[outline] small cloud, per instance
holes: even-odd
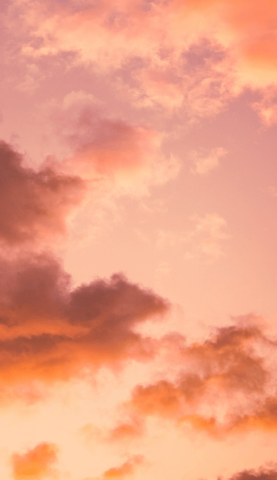
[[[191,173],[202,175],[205,175],[219,166],[219,161],[221,157],[225,156],[228,151],[223,148],[219,147],[211,150],[210,154],[205,154],[202,150],[202,152],[193,151],[191,155],[195,166],[191,168]]]
[[[261,120],[266,127],[269,127],[277,123],[277,89],[271,87],[265,91],[263,97],[260,101],[256,102],[252,105],[253,109],[259,114]]]
[[[181,167],[180,159],[172,155],[167,156],[163,154],[162,149],[164,135],[146,125],[134,125],[119,118],[103,116],[99,109],[98,101],[92,96],[81,91],[71,93],[65,97],[62,108],[53,111],[53,122],[56,126],[56,133],[64,144],[68,146],[71,152],[60,164],[60,168],[79,176],[85,180],[104,184],[107,189],[120,194],[145,195],[148,191],[148,187],[152,185],[160,185],[166,183],[177,176]]]
[[[125,478],[130,478],[131,475],[136,472],[137,467],[143,463],[143,457],[139,455],[138,455],[131,458],[121,465],[117,467],[111,468],[104,472],[102,476],[98,479],[105,480],[112,480],[114,479],[119,480]]]
[[[52,467],[53,463],[55,463],[57,459],[57,448],[55,445],[47,443],[42,443],[22,454],[15,453],[12,457],[13,476],[15,480],[39,480],[54,474]]]
[[[150,359],[156,352],[154,343],[149,338],[133,331],[141,324],[152,318],[158,318],[167,313],[170,307],[167,301],[150,290],[142,289],[139,285],[130,283],[122,274],[113,275],[110,280],[99,278],[88,284],[71,289],[70,277],[55,258],[49,254],[36,255],[33,253],[20,258],[9,260],[0,259],[0,268],[2,275],[0,279],[0,331],[1,335],[0,370],[1,377],[0,388],[14,387],[18,397],[33,403],[37,396],[41,397],[40,391],[36,392],[33,386],[34,382],[38,381],[45,385],[53,384],[54,380],[75,378],[86,368],[99,368],[106,365],[114,369],[127,360],[138,359]]]
[[[230,238],[230,235],[225,232],[227,226],[226,219],[215,213],[213,214],[208,214],[203,217],[194,217],[193,219],[195,226],[189,234],[187,240],[190,244],[190,250],[185,253],[185,260],[192,260],[194,257],[203,256],[210,260],[212,259],[216,259],[224,255],[222,248],[222,242]]]

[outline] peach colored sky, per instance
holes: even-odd
[[[10,480],[276,480],[277,401],[276,376],[277,353],[276,256],[277,232],[277,132],[277,0],[80,0],[1,0],[0,33],[0,422],[0,479]]]

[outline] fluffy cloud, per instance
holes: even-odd
[[[141,288],[137,285],[129,283],[123,275],[115,275],[109,280],[97,280],[87,285],[83,285],[71,290],[69,277],[54,258],[49,255],[31,256],[12,262],[1,261],[1,269],[3,275],[0,287],[0,336],[1,358],[0,379],[3,386],[13,385],[34,380],[51,381],[58,379],[67,379],[85,369],[98,367],[102,365],[116,366],[125,360],[136,359],[148,359],[155,355],[155,341],[144,337],[134,331],[139,323],[154,316],[161,316],[168,311],[169,306],[166,301],[152,292]]]
[[[22,156],[9,145],[4,142],[0,142],[0,239],[9,245],[13,245],[28,241],[46,238],[50,235],[64,233],[66,229],[66,220],[74,208],[81,202],[85,189],[85,183],[78,177],[58,173],[54,168],[46,167],[38,171],[33,170],[24,166]]]
[[[60,168],[66,168],[69,172],[77,174],[96,183],[108,183],[109,187],[118,191],[132,193],[144,191],[149,184],[161,184],[176,176],[180,168],[180,163],[178,159],[172,156],[166,157],[162,152],[163,135],[147,126],[139,125],[133,125],[117,118],[109,118],[102,115],[95,99],[83,92],[73,92],[65,97],[62,109],[53,114],[58,135],[70,148],[73,153],[69,158],[60,164]]]
[[[56,462],[57,458],[57,448],[55,445],[47,443],[42,443],[22,454],[18,453],[13,454],[12,459],[13,476],[15,480],[40,480],[46,477],[52,476],[53,472],[52,466]]]
[[[230,480],[276,480],[277,478],[277,472],[275,468],[273,467],[269,468],[264,467],[257,470],[246,470],[239,472],[232,476]]]
[[[102,197],[107,192],[137,194],[146,192],[148,185],[166,182],[177,174],[180,168],[179,161],[173,157],[167,158],[160,151],[162,136],[149,128],[132,126],[122,121],[102,118],[96,110],[82,104],[65,109],[58,122],[59,134],[69,145],[73,153],[70,157],[59,162],[50,158],[37,171],[25,166],[23,157],[11,146],[4,142],[0,142],[0,241],[6,245],[15,246],[24,243],[40,241],[45,242],[66,233],[68,220],[84,199],[89,199],[101,191]]]
[[[128,478],[134,473],[138,466],[142,463],[143,459],[141,456],[137,456],[128,460],[121,465],[122,466],[112,468],[105,471],[103,475],[101,476],[99,480],[108,480],[119,479],[128,477]]]
[[[276,376],[271,363],[276,356],[277,351],[276,344],[265,336],[261,328],[250,319],[250,323],[246,324],[240,323],[235,326],[219,328],[211,338],[201,343],[193,343],[187,346],[181,336],[171,336],[163,338],[164,348],[172,347],[172,352],[179,352],[179,357],[172,360],[175,366],[176,378],[163,378],[149,385],[138,385],[133,391],[130,401],[126,405],[128,411],[142,419],[152,416],[171,419],[183,429],[192,428],[219,437],[254,429],[277,430],[277,394],[275,384]]]
[[[144,432],[143,424],[140,420],[139,422],[138,419],[134,418],[134,419],[128,422],[122,423],[113,428],[110,433],[108,439],[113,442],[123,442],[125,441],[129,442],[133,438],[141,437]]]
[[[238,2],[217,0],[191,0],[185,3],[179,0],[147,2],[143,0],[131,1],[123,0],[115,5],[105,1],[98,3],[87,1],[78,4],[73,1],[65,2],[49,0],[43,4],[29,0],[22,2],[14,0],[13,4],[20,8],[20,22],[24,20],[29,34],[23,41],[23,53],[34,58],[66,52],[75,52],[79,61],[86,65],[93,64],[96,71],[104,73],[123,70],[127,70],[132,82],[127,81],[128,86],[127,90],[133,94],[133,102],[145,106],[162,106],[166,108],[185,107],[188,111],[193,110],[195,115],[204,115],[214,113],[222,109],[229,99],[240,92],[242,87],[263,88],[276,84],[276,71],[277,67],[275,55],[277,38],[275,30],[276,14],[275,3],[270,0],[261,3],[260,0]],[[191,56],[191,48],[194,52]]]

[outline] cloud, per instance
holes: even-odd
[[[246,433],[250,433],[254,431],[271,432],[277,432],[277,396],[264,396],[261,388],[261,393],[260,398],[253,399],[252,406],[250,401],[250,406],[247,411],[244,406],[242,413],[231,412],[223,418],[219,418],[215,415],[211,416],[198,413],[190,413],[183,416],[178,423],[180,427],[186,431],[192,429],[203,433],[204,432],[211,436],[220,440],[224,439],[229,435],[236,435]]]
[[[41,167],[37,170],[24,166],[24,157],[4,141],[0,142],[0,242],[6,246],[17,246],[24,243],[47,242],[66,234],[68,222],[76,210],[85,200],[103,198],[111,193],[136,195],[146,193],[150,184],[163,184],[178,174],[181,163],[174,157],[165,157],[161,152],[162,136],[148,127],[138,127],[119,120],[103,118],[92,105],[84,106],[84,97],[70,95],[63,114],[56,119],[60,137],[70,146],[71,154],[65,159],[47,158]]]
[[[73,210],[82,200],[85,190],[85,182],[76,176],[64,175],[49,167],[41,168],[38,172],[24,166],[22,156],[5,142],[0,142],[0,240],[9,245],[14,245],[35,240],[44,240],[49,236],[66,233],[66,219],[72,214]]]
[[[209,0],[202,2],[192,0],[184,4],[178,0],[169,3],[169,8],[175,20],[175,29],[190,20],[191,28],[196,27],[198,35],[202,33],[212,37],[228,50],[230,55],[233,59],[233,67],[236,72],[238,82],[244,85],[249,85],[255,88],[262,88],[276,82],[276,61],[274,52],[276,41],[274,26],[276,18],[275,5],[269,0],[262,4],[257,0],[251,2],[251,6],[247,1],[237,2],[228,1],[223,3],[219,0]]]
[[[206,155],[200,153],[195,151],[191,155],[194,163],[194,167],[191,170],[192,173],[195,173],[200,175],[204,175],[215,169],[219,166],[219,162],[220,158],[226,155],[227,151],[223,148],[219,147],[220,148],[215,148],[211,150],[210,154]]]
[[[253,103],[252,107],[257,111],[261,119],[265,126],[271,126],[277,123],[277,92],[276,87],[273,88],[269,88],[264,91],[262,98],[258,101]]]
[[[25,19],[29,35],[23,42],[22,53],[34,60],[42,56],[49,56],[71,52],[75,53],[73,64],[80,62],[87,66],[92,66],[97,73],[106,76],[117,71],[116,82],[122,95],[130,99],[133,105],[140,107],[161,107],[169,110],[182,107],[191,116],[211,115],[221,110],[233,94],[232,82],[226,72],[230,70],[229,61],[220,43],[209,37],[210,31],[206,34],[191,25],[191,18],[185,19],[182,27],[175,25],[176,17],[183,12],[175,2],[176,13],[171,11],[171,6],[164,3],[139,1],[135,2],[125,1],[115,6],[107,2],[93,5],[89,2],[85,2],[77,9],[73,2],[54,2],[50,1],[41,6],[32,2],[26,2],[24,7],[20,4],[21,13],[20,20]],[[190,53],[191,47],[196,47],[202,68],[196,67]]]
[[[78,5],[73,1],[66,2],[49,0],[42,4],[28,0],[21,2],[14,0],[13,5],[20,10],[20,22],[25,24],[25,30],[29,33],[21,41],[23,54],[33,59],[71,52],[75,53],[73,64],[80,62],[87,66],[92,64],[96,72],[105,75],[115,73],[126,86],[121,92],[133,96],[133,103],[145,107],[162,107],[166,109],[185,108],[189,115],[202,116],[217,113],[244,88],[263,89],[276,85],[276,53],[277,37],[275,31],[276,13],[275,4],[270,0],[254,0],[251,4],[245,0],[240,2],[216,0],[191,0],[185,3],[178,0],[167,2],[157,1],[153,2],[124,0],[115,5],[106,1],[99,3],[85,1]]]
[[[260,402],[252,412],[239,415],[233,415],[230,420],[229,430],[237,432],[250,431],[254,429],[258,429],[265,431],[276,431],[277,427],[277,396],[268,396]]]
[[[139,385],[134,388],[130,401],[126,403],[126,410],[137,416],[137,420],[153,416],[163,419],[170,419],[182,429],[192,429],[207,433],[215,437],[220,438],[232,433],[238,433],[255,429],[270,430],[277,430],[277,408],[276,375],[271,363],[277,352],[277,345],[264,335],[261,327],[253,317],[238,319],[238,324],[234,326],[218,328],[211,338],[200,343],[185,344],[184,339],[179,335],[165,336],[161,341],[168,352],[175,369],[175,378],[162,378],[148,385]]]
[[[53,113],[57,134],[71,148],[72,154],[60,164],[60,168],[68,168],[71,173],[78,174],[83,178],[97,182],[108,183],[108,188],[128,193],[143,192],[150,184],[162,184],[173,178],[179,173],[180,163],[178,159],[172,156],[166,157],[162,152],[163,135],[148,126],[130,124],[123,120],[116,118],[103,116],[94,98],[81,92],[71,92],[64,100],[62,109]]]
[[[113,442],[119,442],[121,443],[125,441],[130,442],[131,440],[142,436],[144,432],[144,427],[141,421],[140,422],[137,418],[133,418],[126,422],[119,424],[110,431],[108,439]]]
[[[57,461],[57,448],[55,445],[47,443],[42,443],[22,454],[18,453],[13,454],[11,461],[13,470],[13,476],[15,480],[39,480],[51,476],[54,472],[52,468],[53,464]]]
[[[143,461],[143,457],[139,456],[135,456],[123,463],[121,466],[112,468],[104,472],[104,474],[99,478],[102,480],[109,480],[125,478],[130,476],[135,472],[137,468]]]
[[[66,380],[86,369],[97,368],[104,365],[114,368],[129,359],[146,360],[155,356],[156,342],[135,332],[136,326],[150,318],[164,315],[169,309],[168,302],[154,293],[128,281],[122,274],[113,275],[110,280],[98,279],[88,284],[80,286],[72,290],[70,286],[70,277],[65,273],[57,260],[49,254],[33,255],[27,254],[19,259],[9,261],[1,260],[2,277],[0,287],[0,382],[3,390],[0,395],[4,396],[14,386],[27,384],[34,381],[51,382],[58,380]]]
[[[217,259],[224,255],[222,248],[222,242],[226,241],[231,236],[225,232],[227,225],[226,220],[218,214],[214,213],[212,214],[207,214],[203,217],[193,217],[195,226],[187,237],[187,241],[190,245],[190,250],[187,251],[185,255],[185,259],[189,260],[195,257],[201,256],[209,260]]]
[[[275,467],[261,467],[261,468],[254,470],[255,469],[249,470],[245,470],[237,473],[230,478],[230,480],[276,480],[277,478],[277,471]]]

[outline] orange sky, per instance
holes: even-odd
[[[277,432],[277,307],[276,303],[277,181],[276,153],[277,149],[277,0],[80,0],[1,0],[0,35],[0,381],[0,480],[277,480],[276,448]]]

